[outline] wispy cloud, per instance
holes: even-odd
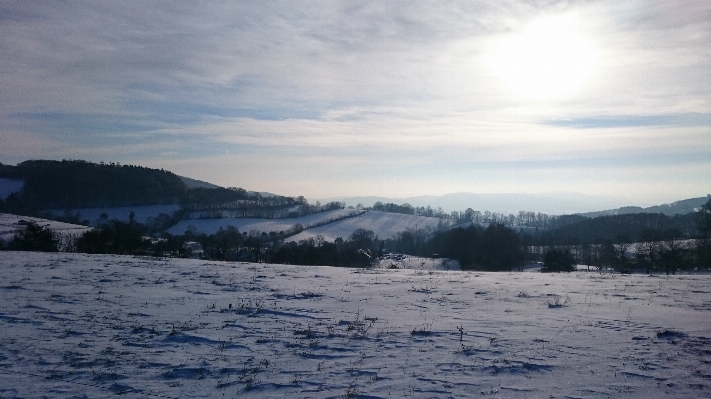
[[[581,128],[597,128],[630,127],[667,126],[681,128],[703,126],[701,127],[711,128],[711,114],[693,113],[681,114],[649,115],[630,115],[608,116],[586,117],[577,118],[552,120],[546,123],[555,126]]]

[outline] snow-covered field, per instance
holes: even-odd
[[[321,235],[327,241],[333,242],[336,238],[340,237],[346,239],[355,231],[359,229],[372,230],[380,239],[386,239],[394,237],[397,233],[405,231],[409,229],[413,230],[429,228],[436,229],[441,222],[448,227],[450,221],[438,218],[374,211],[368,211],[357,217],[345,219],[321,226],[309,228],[298,234],[289,238],[289,241],[297,242]]]
[[[326,240],[331,242],[340,237],[346,239],[357,229],[372,230],[381,239],[391,238],[402,231],[428,228],[435,229],[441,224],[449,228],[451,221],[437,218],[373,211],[366,211],[351,209],[341,209],[316,213],[296,218],[267,219],[255,218],[184,219],[166,231],[174,235],[183,235],[189,229],[194,228],[195,233],[215,234],[220,228],[235,227],[241,232],[254,233],[286,232],[299,223],[305,230],[288,239],[296,242],[321,235]],[[128,222],[130,213],[134,211],[135,221],[145,224],[149,217],[155,217],[162,213],[170,215],[179,209],[179,205],[165,205],[110,208],[97,208],[75,209],[72,213],[79,213],[82,220],[88,220],[92,225],[96,224],[102,213],[106,213],[108,218]],[[54,210],[49,212],[57,216],[64,215],[64,211]]]
[[[469,397],[500,398],[696,398],[711,397],[711,275],[648,276],[583,273],[548,275],[533,273],[489,273],[395,269],[350,269],[89,255],[2,252],[0,262],[0,397],[76,397],[175,398],[198,397],[310,398]]]
[[[372,266],[373,269],[401,269],[424,270],[432,271],[433,270],[461,270],[461,267],[458,261],[452,259],[438,258],[426,258],[400,254],[389,254],[375,260]]]
[[[214,234],[221,228],[226,228],[232,226],[239,229],[240,232],[275,232],[286,231],[292,228],[297,224],[306,227],[341,219],[357,214],[362,213],[362,211],[351,209],[341,209],[316,213],[296,218],[269,219],[253,218],[231,218],[209,219],[192,219],[182,220],[174,226],[167,230],[168,233],[175,235],[182,235],[193,225],[197,233]]]
[[[23,229],[22,221],[27,222],[33,221],[42,226],[45,226],[62,237],[68,237],[70,236],[79,237],[85,232],[92,229],[89,227],[39,218],[0,213],[0,240],[7,242],[13,239],[18,230]]]

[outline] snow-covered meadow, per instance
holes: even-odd
[[[11,241],[20,230],[24,229],[24,223],[29,222],[34,222],[41,226],[49,228],[52,232],[56,233],[61,242],[73,237],[76,238],[93,228],[89,227],[33,217],[16,215],[10,214],[0,213],[0,240],[7,242]]]
[[[363,398],[413,397],[422,398],[466,397],[507,398],[691,398],[711,396],[711,275],[645,276],[578,272],[570,274],[503,273],[394,269],[351,269],[59,253],[0,252],[0,397],[71,397],[182,398],[186,397]]]
[[[171,234],[182,235],[187,230],[192,230],[197,233],[214,234],[221,228],[226,228],[230,226],[237,228],[242,232],[255,232],[259,233],[284,232],[293,229],[297,224],[303,227],[303,231],[288,238],[288,241],[297,242],[318,236],[322,237],[327,241],[333,242],[338,237],[348,239],[354,231],[360,229],[371,230],[381,239],[393,238],[400,232],[418,229],[435,229],[442,224],[445,228],[450,228],[450,221],[445,219],[375,211],[365,211],[345,208],[341,209],[316,213],[296,218],[278,218],[272,219],[250,218],[184,219],[166,231]]]
[[[331,223],[305,229],[304,231],[289,238],[288,241],[292,241],[297,242],[318,236],[322,236],[327,241],[333,242],[336,238],[340,237],[347,240],[355,230],[361,229],[374,231],[375,235],[382,239],[394,238],[399,233],[408,230],[413,230],[436,229],[439,225],[449,228],[451,221],[447,219],[377,211],[368,211],[351,218],[344,218]]]
[[[176,225],[172,226],[167,232],[174,235],[182,235],[188,230],[194,230],[195,233],[214,234],[221,228],[226,228],[230,226],[237,228],[242,232],[251,232],[251,231],[263,233],[287,231],[293,228],[298,224],[305,228],[312,226],[324,224],[361,214],[364,211],[351,209],[340,209],[315,213],[295,218],[275,218],[271,219],[255,218],[227,218],[205,219],[187,219],[179,221]]]

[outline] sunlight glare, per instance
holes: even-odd
[[[560,99],[575,96],[591,76],[597,63],[597,54],[590,40],[578,31],[577,17],[569,16],[540,18],[532,22],[519,32],[508,35],[498,41],[490,56],[489,64],[493,70],[512,91],[524,98],[538,100]]]

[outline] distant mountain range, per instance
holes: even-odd
[[[509,214],[516,214],[521,210],[547,213],[553,215],[578,214],[589,217],[608,215],[639,213],[661,213],[669,215],[690,213],[695,211],[710,199],[711,195],[678,201],[668,204],[659,205],[646,208],[630,206],[617,208],[621,200],[612,197],[593,195],[571,192],[552,192],[550,193],[507,193],[493,194],[455,193],[438,196],[421,196],[402,198],[395,198],[371,196],[353,197],[336,197],[319,200],[323,202],[338,201],[344,202],[349,206],[355,206],[359,203],[366,207],[371,206],[377,202],[402,204],[407,203],[416,207],[424,206],[441,207],[445,212],[458,211],[463,211],[469,208],[480,211],[487,211]],[[591,212],[596,209],[606,209],[608,210]]]
[[[693,198],[674,202],[667,204],[660,205],[644,208],[640,207],[630,206],[602,211],[584,213],[580,215],[592,218],[600,216],[647,213],[661,213],[667,215],[686,214],[695,212],[703,205],[711,199],[711,194],[704,197]]]
[[[481,212],[488,211],[509,214],[516,214],[522,210],[540,212],[551,214],[571,214],[600,209],[608,209],[620,204],[619,199],[603,196],[589,195],[572,192],[528,193],[485,193],[481,194],[461,192],[463,193],[453,193],[440,196],[422,196],[403,198],[372,197],[339,197],[321,200],[322,201],[341,201],[354,206],[360,203],[364,206],[371,206],[376,202],[403,204],[407,203],[416,207],[422,206],[441,207],[445,212],[458,211],[465,211],[468,207]]]

